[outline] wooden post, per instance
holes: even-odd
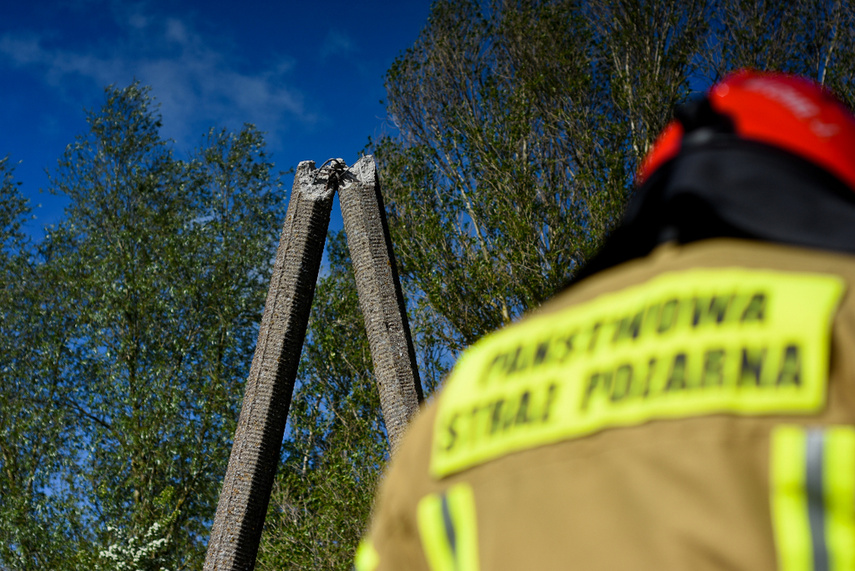
[[[213,525],[204,567],[204,571],[247,571],[254,567],[275,473],[279,460],[285,426],[329,223],[335,185],[328,183],[328,177],[336,171],[335,164],[328,169],[315,170],[312,160],[299,163],[278,248],[256,348],[245,388],[245,394],[232,449]]]
[[[355,274],[359,300],[368,335],[375,375],[378,383],[382,410],[392,453],[396,450],[409,421],[417,411],[422,399],[422,391],[401,288],[398,276],[374,159],[371,155],[363,157],[344,174],[338,189],[345,231]]]

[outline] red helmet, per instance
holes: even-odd
[[[733,74],[711,88],[707,95],[708,105],[714,113],[727,119],[734,134],[740,138],[773,146],[797,155],[821,167],[835,176],[855,192],[855,116],[830,92],[815,82],[796,76],[770,72],[743,71]],[[663,165],[678,155],[683,144],[684,126],[676,119],[666,127],[642,163],[637,179],[641,184]]]

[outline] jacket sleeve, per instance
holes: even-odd
[[[356,553],[355,566],[356,571],[381,571],[406,569],[416,571],[429,569],[419,532],[417,511],[419,500],[437,490],[439,485],[428,476],[428,466],[432,427],[435,414],[434,408],[429,406],[414,419],[399,449],[391,460],[386,473],[382,479],[376,497],[370,526]]]

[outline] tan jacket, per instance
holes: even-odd
[[[597,570],[636,569],[733,569],[748,570],[855,569],[855,298],[848,292],[855,279],[855,257],[757,242],[717,239],[684,246],[663,245],[650,255],[587,278],[518,323],[482,340],[464,355],[440,395],[414,421],[381,486],[371,528],[357,556],[357,569],[574,569]]]

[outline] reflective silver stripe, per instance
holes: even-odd
[[[806,468],[805,483],[808,507],[808,515],[813,556],[813,571],[829,571],[829,561],[826,538],[825,492],[823,483],[824,445],[825,441],[823,429],[810,429],[806,435]]]
[[[456,535],[452,518],[450,511],[448,499],[447,495],[444,492],[441,496],[441,508],[446,537],[448,541],[448,545],[452,554],[455,565],[456,568],[458,564],[458,557],[456,539]]]

